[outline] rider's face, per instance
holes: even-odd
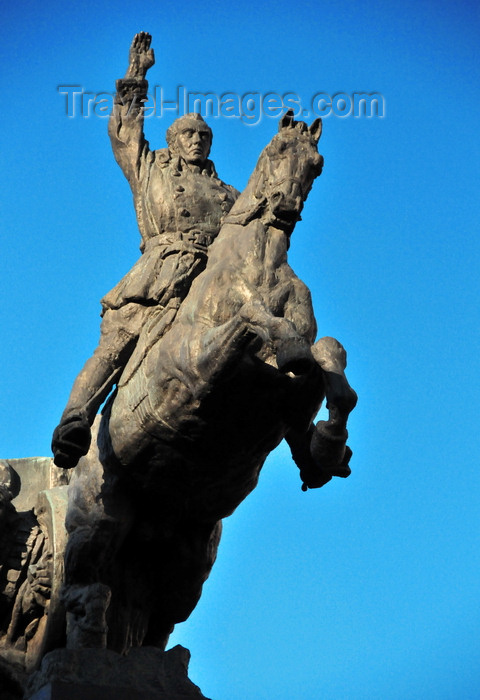
[[[188,163],[202,165],[206,160],[210,150],[211,142],[211,136],[209,130],[201,126],[196,127],[187,127],[178,133],[176,137],[176,149],[181,157]]]

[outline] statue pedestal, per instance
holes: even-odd
[[[159,700],[168,697],[169,700],[182,700],[188,696],[184,695],[168,696],[141,692],[137,692],[129,688],[107,688],[104,686],[95,686],[74,684],[57,682],[53,682],[43,687],[28,699],[31,700]]]
[[[104,686],[94,686],[54,682],[47,685],[42,688],[29,698],[29,700],[188,700],[194,697],[204,697],[201,695],[192,696],[191,694],[154,693],[137,691],[128,688],[108,688]]]
[[[131,649],[127,656],[121,656],[109,650],[83,649],[76,650],[58,649],[45,655],[40,669],[30,678],[24,696],[30,700],[208,700],[188,677],[188,665],[190,658],[190,651],[178,645],[167,652],[147,647]]]

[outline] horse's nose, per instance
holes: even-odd
[[[298,210],[301,206],[303,202],[300,188],[297,183],[291,182],[285,187],[285,191],[277,190],[272,194],[271,199],[272,206],[274,210],[279,211]]]

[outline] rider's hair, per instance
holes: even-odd
[[[175,150],[175,143],[177,134],[182,130],[187,128],[190,126],[194,128],[199,125],[199,121],[203,125],[210,134],[210,146],[214,137],[211,129],[200,114],[196,113],[188,113],[175,120],[171,126],[167,129],[166,138],[169,148]]]

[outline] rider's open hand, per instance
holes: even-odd
[[[150,47],[152,38],[151,35],[145,32],[141,32],[135,35],[130,48],[129,57],[129,67],[126,76],[128,78],[137,78],[144,79],[147,71],[155,64],[154,50]]]

